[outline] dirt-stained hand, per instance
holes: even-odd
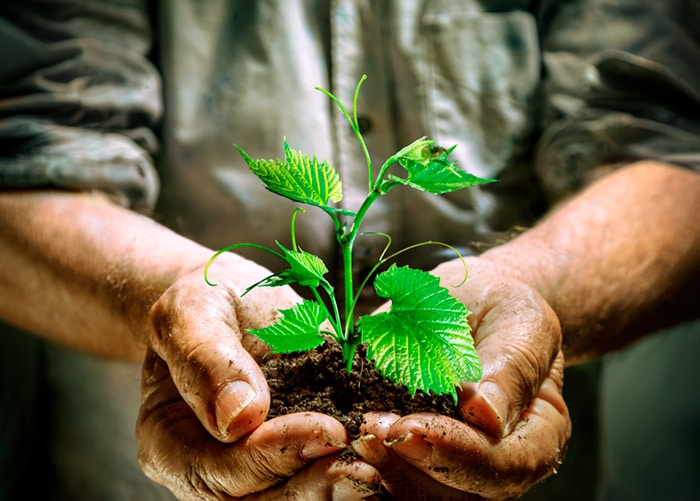
[[[434,270],[451,292],[468,306],[472,313],[469,319],[484,371],[480,383],[463,385],[459,400],[460,412],[465,422],[434,414],[416,414],[402,417],[376,413],[367,415],[365,432],[372,435],[356,446],[365,460],[378,468],[388,489],[398,497],[410,494],[412,499],[464,499],[467,492],[489,499],[502,499],[520,495],[554,471],[562,461],[571,431],[570,419],[562,395],[564,361],[561,349],[561,331],[556,315],[538,293],[488,261],[475,258],[468,261],[470,277],[464,285],[454,288],[464,271],[460,262],[449,262]],[[389,449],[382,452],[378,440]]]
[[[381,476],[375,468],[362,461],[351,461],[338,455],[334,455],[318,460],[285,482],[262,492],[241,498],[247,501],[276,501],[282,499],[287,500],[310,501],[325,501],[329,500],[340,501],[381,500],[382,482]]]
[[[210,271],[210,279],[218,284],[216,288],[206,285],[201,268],[178,279],[155,303],[151,312],[152,327],[142,376],[142,404],[137,425],[140,463],[147,475],[183,499],[216,499],[241,497],[280,485],[313,461],[343,449],[347,440],[346,432],[339,421],[320,414],[296,414],[265,421],[269,407],[269,390],[256,361],[266,348],[246,333],[246,329],[266,326],[274,320],[279,308],[288,308],[299,299],[289,288],[259,288],[240,298],[246,287],[266,275],[267,271],[254,264],[233,256],[222,256]],[[337,467],[330,468],[331,474],[312,484],[319,490],[337,484],[348,470]],[[356,479],[369,485],[377,478],[376,471],[367,465],[356,468]],[[303,474],[321,479],[319,467]]]

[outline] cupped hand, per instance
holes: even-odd
[[[275,320],[278,309],[291,307],[299,298],[288,288],[258,288],[241,298],[244,289],[270,273],[264,269],[233,254],[219,257],[209,272],[209,279],[219,284],[215,287],[206,284],[201,269],[179,277],[151,308],[151,327],[142,380],[142,402],[137,425],[140,464],[148,476],[184,499],[241,497],[281,484],[314,460],[343,449],[347,440],[346,432],[338,421],[320,414],[291,415],[265,421],[270,403],[269,389],[257,363],[267,348],[246,333],[246,329],[266,326]],[[364,481],[377,473],[366,464],[357,478]],[[335,475],[327,476],[327,483],[342,476],[335,467]],[[320,480],[309,485],[321,486]]]
[[[181,397],[163,360],[150,350],[144,368],[144,397],[137,427],[137,439],[139,443],[139,458],[144,472],[152,479],[166,486],[180,499],[331,499],[334,495],[339,499],[366,499],[381,487],[381,476],[374,468],[365,463],[337,459],[333,454],[345,448],[346,434],[342,425],[330,417],[316,413],[291,414],[265,421],[253,431],[232,443],[225,443],[216,439],[204,428],[191,408]]]
[[[318,460],[285,482],[259,493],[244,497],[245,501],[276,501],[282,499],[287,500],[310,501],[325,501],[330,500],[341,501],[375,500],[382,499],[382,478],[377,470],[363,461],[351,461],[338,455],[332,455]]]
[[[465,270],[459,261],[445,263],[433,271],[455,296],[467,305],[472,313],[469,319],[484,371],[480,382],[463,384],[459,402],[462,421],[434,414],[416,414],[402,417],[376,413],[367,415],[365,430],[368,442],[359,446],[360,455],[381,472],[386,486],[399,498],[410,494],[412,499],[441,499],[464,499],[467,492],[494,499],[518,496],[554,471],[563,459],[571,431],[570,419],[562,395],[564,360],[561,348],[561,332],[556,314],[536,291],[487,260],[475,258],[468,261],[470,277],[465,284],[457,287]],[[389,449],[382,452],[377,439]]]

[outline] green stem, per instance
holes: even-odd
[[[364,139],[359,129],[359,125],[357,115],[357,104],[360,89],[363,83],[367,79],[367,75],[363,75],[359,81],[355,89],[353,99],[353,111],[352,116],[348,111],[341,101],[333,94],[327,90],[316,86],[316,90],[320,91],[330,98],[338,107],[350,125],[359,142],[366,161],[368,172],[368,181],[369,191],[372,191],[373,168],[370,154]]]
[[[353,98],[353,119],[351,123],[354,132],[359,142],[365,158],[368,171],[368,190],[372,192],[373,168],[371,158],[365,141],[360,131],[357,113],[357,106],[360,88],[363,83],[367,78],[367,75],[363,75],[356,86]]]
[[[360,293],[355,293],[352,266],[352,262],[354,243],[358,234],[362,220],[373,203],[381,194],[378,190],[373,190],[365,199],[353,221],[353,223],[348,233],[339,239],[342,251],[344,290],[345,317],[344,348],[344,360],[349,371],[351,371],[354,354],[356,347],[361,343],[355,331],[354,310]]]
[[[354,306],[354,296],[355,296],[353,284],[352,261],[353,240],[341,242],[342,252],[344,289],[345,323],[344,337],[345,345],[351,342],[354,335],[354,320],[353,316]]]
[[[352,258],[354,243],[359,231],[360,225],[369,208],[378,197],[382,194],[378,188],[381,177],[377,177],[376,186],[373,177],[373,167],[368,148],[360,130],[357,113],[357,106],[360,89],[367,76],[363,75],[357,85],[353,97],[352,115],[334,94],[322,88],[316,88],[330,98],[338,107],[350,125],[359,143],[364,155],[368,172],[368,196],[353,219],[353,223],[348,232],[342,231],[338,219],[334,218],[338,240],[342,250],[344,294],[345,327],[343,333],[343,356],[349,373],[352,369],[352,363],[355,351],[360,341],[355,331],[354,310],[357,299],[354,289],[352,266]],[[382,168],[382,177],[389,165],[385,164]]]
[[[345,362],[347,372],[350,373],[352,372],[352,367],[354,358],[354,354],[356,350],[360,343],[359,337],[351,342],[345,343],[343,347],[343,358]]]
[[[291,218],[290,229],[291,241],[292,249],[296,252],[298,252],[298,246],[297,248],[296,238],[295,225],[297,216],[300,212],[305,214],[306,210],[300,207],[297,207],[294,211]]]
[[[457,248],[444,242],[434,241],[425,241],[408,246],[385,257],[385,254],[389,246],[388,244],[386,248],[377,261],[367,273],[358,288],[358,290],[353,301],[356,303],[359,299],[360,293],[379,268],[387,262],[394,259],[405,252],[426,245],[437,245],[445,247],[453,251],[460,260],[461,261],[465,271],[464,278],[458,283],[453,286],[458,287],[464,284],[468,277],[468,271],[466,262],[464,258]],[[377,234],[389,238],[389,235],[379,232],[370,232],[367,234]]]
[[[238,243],[223,248],[217,251],[209,260],[205,266],[204,271],[204,278],[206,283],[211,286],[215,286],[218,284],[213,283],[208,280],[208,271],[210,267],[214,260],[222,254],[226,252],[234,250],[238,248],[244,247],[255,248],[266,252],[276,256],[284,260],[284,255],[268,247],[257,244],[251,243]]]
[[[333,308],[333,313],[327,312],[329,313],[328,317],[333,329],[332,333],[335,340],[342,345],[342,328],[339,314],[336,302],[330,284],[325,283],[321,285],[330,298]],[[318,288],[312,288],[312,292],[316,300],[319,305],[324,305],[325,303],[317,289]]]
[[[384,162],[378,173],[376,181],[371,191],[377,191],[381,195],[388,193],[391,189],[399,183],[393,182],[388,183],[382,188],[382,181],[386,175],[387,171],[392,165],[398,161],[397,157],[392,156]]]
[[[363,202],[354,219],[353,224],[348,233],[346,239],[350,246],[352,247],[359,231],[361,223],[372,204],[383,194],[377,189],[373,189],[368,195]]]
[[[333,222],[336,235],[341,234],[343,230],[342,228],[342,224],[335,211],[331,207],[323,206],[318,206],[327,214],[328,214]]]

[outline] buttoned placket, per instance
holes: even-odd
[[[368,75],[359,94],[357,116],[358,124],[372,158],[374,177],[386,158],[396,152],[391,97],[388,58],[390,39],[388,31],[391,17],[389,2],[373,2],[369,0],[333,0],[331,11],[331,50],[332,72],[331,80],[333,93],[345,104],[351,114],[354,91],[362,75]],[[333,108],[333,119],[335,146],[334,165],[340,174],[343,185],[344,198],[341,203],[344,209],[356,211],[367,195],[369,187],[368,171],[364,155],[348,121],[337,108]],[[387,243],[382,236],[362,236],[356,241],[353,254],[353,282],[357,286],[372,266],[376,263]],[[391,233],[392,228],[398,228],[401,215],[400,206],[396,203],[401,196],[393,196],[393,203],[382,198],[377,200],[362,222],[362,232],[373,231]],[[368,289],[362,299],[368,301],[374,294]],[[342,269],[339,256],[338,269]]]

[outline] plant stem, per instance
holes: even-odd
[[[354,243],[356,239],[363,219],[372,204],[382,194],[377,190],[372,190],[368,195],[362,204],[355,217],[349,231],[345,234],[340,236],[338,240],[342,250],[344,293],[345,315],[345,327],[343,349],[343,357],[349,372],[351,371],[354,354],[356,347],[361,343],[355,330],[354,313],[354,309],[359,296],[355,293],[352,267]]]
[[[345,326],[343,338],[343,359],[349,372],[351,371],[355,348],[357,345],[354,338],[356,337],[354,323],[354,295],[352,264],[352,251],[354,238],[346,240],[341,239],[340,243],[342,250],[345,316]]]
[[[357,105],[360,89],[363,83],[367,79],[367,75],[363,75],[359,81],[355,89],[353,99],[353,111],[352,116],[343,104],[334,94],[329,91],[319,87],[316,87],[317,90],[323,93],[327,96],[337,105],[341,112],[349,123],[360,144],[362,150],[366,161],[368,172],[368,179],[369,191],[372,191],[372,187],[373,169],[370,154],[360,130],[357,115]]]
[[[350,125],[359,143],[364,155],[368,172],[368,194],[354,218],[349,231],[340,231],[340,226],[337,218],[334,219],[338,241],[342,251],[344,292],[344,302],[345,324],[343,335],[343,357],[347,370],[351,373],[354,353],[360,341],[355,329],[354,310],[358,297],[355,293],[353,280],[352,259],[354,243],[359,231],[360,225],[366,213],[375,200],[382,194],[379,188],[381,179],[390,164],[389,161],[383,165],[376,182],[373,178],[373,167],[368,148],[360,130],[357,113],[357,104],[360,89],[367,76],[363,75],[357,85],[353,96],[352,115],[333,93],[321,88],[316,89],[327,95],[338,107]],[[391,163],[395,160],[392,156]]]
[[[373,172],[373,168],[371,158],[366,144],[360,130],[357,114],[357,105],[360,88],[363,83],[366,79],[368,75],[363,75],[356,86],[353,98],[353,115],[350,123],[355,134],[359,142],[365,158],[368,171],[368,191],[372,192]]]
[[[329,312],[327,308],[326,309],[328,313],[328,318],[332,326],[332,331],[333,337],[339,344],[343,345],[343,332],[336,301],[331,288],[324,286],[323,287],[330,299],[333,309],[333,313]],[[319,305],[324,305],[325,303],[318,292],[317,288],[312,288],[313,295]]]
[[[343,359],[346,365],[346,371],[351,374],[352,368],[354,358],[354,354],[356,350],[360,343],[359,339],[353,340],[355,341],[345,343],[343,346]]]

